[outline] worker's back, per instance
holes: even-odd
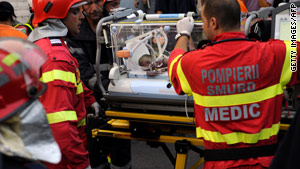
[[[177,67],[177,73],[180,84],[176,83],[179,81],[173,81],[174,87],[178,94],[182,92],[192,94],[195,102],[195,112],[197,131],[197,137],[204,139],[205,149],[231,149],[245,147],[261,146],[261,150],[253,149],[261,157],[256,158],[252,158],[252,148],[248,150],[249,157],[247,156],[234,157],[231,159],[241,159],[226,164],[225,168],[243,165],[253,165],[258,163],[266,168],[270,164],[277,140],[277,134],[279,130],[282,107],[283,91],[284,86],[296,82],[295,75],[290,83],[292,72],[290,69],[290,60],[291,54],[286,52],[286,46],[291,47],[290,43],[286,44],[278,40],[272,40],[268,42],[248,41],[243,33],[235,32],[229,32],[220,34],[214,37],[213,41],[218,43],[210,45],[203,49],[186,53],[182,58]],[[210,159],[207,153],[206,164],[207,168],[214,166],[224,167],[222,162],[215,163],[216,159]],[[232,155],[228,154],[228,156],[220,156],[220,160],[230,160]],[[183,52],[176,48],[171,55],[175,56]],[[261,156],[261,151],[269,152]],[[246,154],[246,150],[242,150]],[[256,157],[255,152],[253,157]]]

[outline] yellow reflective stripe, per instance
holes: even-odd
[[[291,48],[291,42],[289,41],[284,41],[284,42],[286,46],[286,54],[283,66],[281,75],[280,82],[283,85],[281,86],[286,86],[290,81],[292,76],[292,72],[290,68],[291,58],[291,52],[292,50],[296,52],[296,48]]]
[[[171,75],[172,75],[173,66],[178,60],[179,59],[180,59],[182,55],[179,55],[175,58],[174,59],[171,63],[169,67],[169,78],[172,85]]]
[[[220,132],[214,131],[209,131],[202,129],[199,127],[196,128],[196,133],[198,138],[203,138],[204,140],[213,142],[218,143],[226,142],[228,144],[244,143],[248,144],[252,144],[256,143],[260,140],[263,140],[268,139],[272,136],[277,135],[278,132],[280,127],[280,123],[276,123],[278,124],[273,124],[271,128],[267,128],[263,129],[258,133],[252,134],[239,132],[235,132],[227,134],[221,134]]]
[[[17,24],[13,27],[16,28],[21,25],[19,24]]]
[[[86,124],[86,118],[79,120],[77,126],[78,127],[85,126]]]
[[[0,73],[1,71],[2,73],[3,69],[0,65]]]
[[[30,28],[32,32],[33,28],[30,24],[26,23],[22,24],[17,24],[13,27],[16,28],[19,26],[26,26]]]
[[[19,60],[19,55],[14,53],[11,53],[9,54],[2,59],[2,62],[9,67],[10,66],[15,63],[15,62]]]
[[[26,24],[22,24],[28,26],[31,30],[32,32],[33,28],[30,24],[24,23]]]
[[[107,160],[109,164],[111,164],[111,160],[110,156],[107,156]]]
[[[193,96],[195,103],[196,104],[200,106],[209,107],[217,107],[228,106],[237,105],[248,104],[258,102],[272,98],[283,93],[283,90],[281,85],[280,84],[276,84],[276,85],[271,86],[264,89],[252,92],[246,93],[229,95],[215,96],[203,96],[193,92]]]
[[[49,124],[57,123],[66,121],[77,120],[77,116],[75,111],[59,111],[61,112],[56,112],[47,114],[47,119],[48,117]]]
[[[74,73],[66,71],[61,70],[57,70],[56,69],[46,72],[43,73],[41,78],[39,79],[43,82],[46,83],[51,82],[55,80],[61,80],[67,82],[73,83],[75,86],[76,82],[76,77]]]
[[[183,60],[180,60],[177,67],[177,72],[179,79],[183,92],[189,95],[189,97],[192,93],[191,87],[190,86],[184,74],[181,66],[181,61]]]
[[[77,87],[76,92],[77,95],[82,93],[83,91],[83,86],[81,82],[77,85],[76,84],[76,78],[75,73],[65,71],[61,70],[57,70],[56,69],[46,72],[43,73],[41,78],[39,79],[43,82],[46,83],[51,82],[57,80],[61,80],[63,81],[72,83]]]
[[[78,95],[82,93],[83,93],[83,86],[81,82],[80,82],[77,87],[76,94]]]

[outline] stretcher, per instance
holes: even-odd
[[[201,157],[199,161],[192,166],[192,168],[197,168],[203,164],[203,140],[195,137],[195,121],[193,113],[193,98],[190,96],[181,96],[176,94],[168,78],[167,66],[163,63],[167,59],[175,45],[176,25],[177,21],[187,15],[195,18],[195,26],[191,36],[190,49],[196,48],[199,41],[204,40],[201,20],[197,20],[196,15],[191,13],[185,14],[157,15],[146,15],[141,12],[128,9],[124,9],[108,17],[101,19],[97,27],[97,45],[98,45],[96,65],[98,84],[103,96],[103,101],[109,104],[109,109],[105,112],[105,116],[109,119],[111,119],[105,127],[92,130],[93,137],[104,136],[125,139],[133,139],[155,143],[159,143],[176,169],[185,168],[188,150],[192,150],[198,153]],[[288,16],[289,4],[275,9],[270,8],[248,14],[248,18],[245,22],[245,30],[247,35],[253,20],[259,18],[267,20],[272,16],[272,38],[281,39],[286,33],[281,30],[285,23],[280,19]],[[286,100],[283,107],[281,130],[286,131],[292,118],[296,112],[297,103],[298,87],[286,88],[285,95]],[[110,83],[107,90],[101,85],[100,64],[101,43],[113,50],[114,63],[109,75]],[[170,152],[163,143],[174,143],[176,151],[176,159]],[[295,5],[300,6],[300,2],[296,2]],[[298,16],[297,24],[300,24]],[[104,36],[100,36],[102,31]]]

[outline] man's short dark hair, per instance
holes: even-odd
[[[16,15],[15,15],[13,6],[8,2],[6,1],[1,1],[0,4],[0,21],[8,21],[10,18],[12,22],[13,21],[13,17],[16,17]]]
[[[239,3],[236,1],[238,0],[203,0],[203,7],[205,4],[204,14],[207,19],[211,19],[209,18],[214,17],[216,18],[218,23],[222,29],[226,30],[230,30],[234,28],[236,28],[240,26],[240,17],[241,13]]]

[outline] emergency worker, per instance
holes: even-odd
[[[67,34],[74,35],[79,33],[81,21],[83,19],[82,6],[87,2],[80,0],[58,0],[54,1],[46,0],[33,0],[33,11],[34,13],[33,24],[38,24],[38,27],[33,30],[28,39],[38,45],[48,55],[48,59],[42,68],[42,74],[41,81],[48,84],[48,90],[40,98],[45,108],[50,126],[63,154],[62,159],[58,165],[46,164],[49,169],[66,169],[64,168],[81,169],[90,168],[88,154],[86,147],[86,135],[84,131],[86,123],[86,108],[91,107],[94,109],[95,113],[99,113],[99,105],[93,96],[93,92],[86,88],[80,79],[80,74],[77,60],[71,55],[67,46],[64,41]]]
[[[100,104],[103,111],[107,110],[108,105],[101,100],[102,96],[102,93],[97,84],[96,72],[94,67],[96,59],[97,44],[96,37],[96,28],[99,20],[103,18],[103,10],[102,6],[103,2],[102,0],[88,0],[88,4],[83,5],[83,9],[85,17],[82,21],[79,34],[67,37],[66,41],[71,53],[78,61],[81,78],[84,84],[93,91],[96,99]],[[107,121],[98,117],[88,118],[88,122],[86,130],[88,137],[88,148],[91,165],[91,167],[99,169],[107,167],[107,155],[110,154],[111,160],[110,168],[127,169],[131,167],[131,142],[128,140],[119,139],[103,137],[104,138],[92,138],[91,133],[91,129],[98,128]],[[101,62],[100,67],[102,84],[107,91],[109,83],[109,71],[112,66],[113,61],[111,48],[107,48],[103,43],[101,53]]]
[[[99,21],[103,16],[102,11],[103,13],[102,6],[102,0],[89,0],[87,4],[83,6],[85,18],[82,21],[80,28],[80,33],[74,36],[67,36],[67,43],[70,49],[71,54],[76,58],[79,64],[79,67],[81,78],[85,85],[92,90],[97,90],[98,94],[94,96],[99,102],[101,98],[101,94],[100,89],[97,89],[96,78],[96,74],[94,66],[95,65],[97,45],[96,38],[96,28]],[[104,44],[102,45],[101,56],[101,66],[100,64],[101,69],[102,79],[103,86],[107,89],[109,82],[108,77],[109,71],[112,66],[112,54],[111,49],[106,49]]]
[[[3,37],[17,37],[25,39],[28,37],[23,33],[17,30],[13,27],[13,23],[16,17],[13,6],[8,2],[6,1],[1,1],[0,4],[0,38]]]
[[[27,22],[25,23],[18,23],[15,25],[14,26],[16,29],[24,33],[28,36],[37,25],[33,25],[32,23],[33,17],[32,4],[32,0],[27,0],[28,4],[29,12],[30,12],[30,16]]]
[[[47,59],[47,57],[40,48],[29,41],[14,37],[0,38],[0,168],[9,169],[46,169],[46,167],[37,160],[41,160],[53,163],[58,163],[62,157],[58,146],[54,139],[43,107],[38,98],[46,89],[46,85],[39,80],[40,76],[40,69]]]
[[[109,16],[109,13],[111,13],[113,9],[121,7],[120,6],[120,0],[103,0],[103,4],[102,2],[103,8],[103,12],[104,16]]]
[[[276,40],[271,40],[267,42],[249,41],[240,30],[240,9],[237,0],[225,0],[221,2],[217,0],[205,0],[201,12],[203,23],[203,29],[208,39],[213,42],[200,49],[187,53],[187,44],[194,25],[192,18],[185,18],[177,22],[177,43],[169,58],[168,70],[170,80],[178,94],[192,95],[194,100],[194,109],[196,121],[196,133],[198,138],[203,138],[205,150],[205,163],[204,168],[213,168],[217,169],[228,168],[268,168],[275,152],[281,116],[283,96],[283,88],[299,82],[299,67],[297,62],[290,63],[291,57],[296,60],[296,52],[300,53],[300,43]]]

